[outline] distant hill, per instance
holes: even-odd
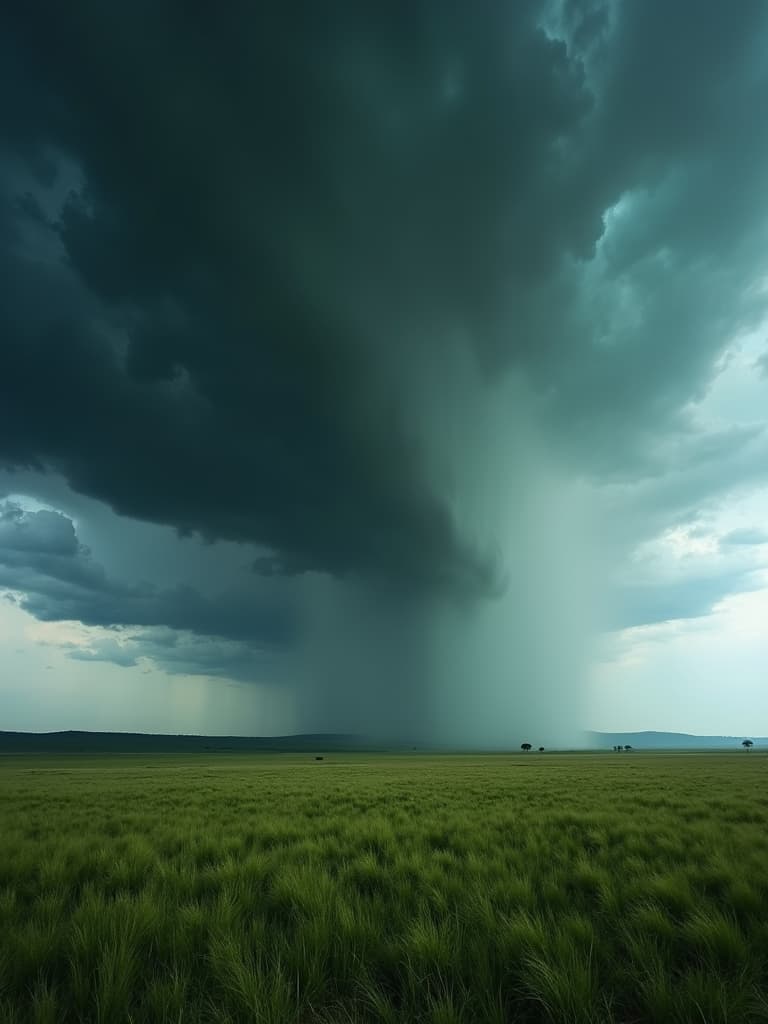
[[[291,752],[370,749],[371,744],[358,737],[342,734],[306,734],[290,736],[264,737],[168,735],[74,731],[35,733],[0,731],[0,754],[27,753],[192,753],[276,751]]]
[[[364,737],[347,734],[306,734],[266,737],[178,735],[73,731],[42,733],[0,731],[0,754],[57,754],[148,753],[301,752],[394,750],[416,749],[404,743],[375,742]],[[723,749],[738,750],[744,738],[752,739],[756,749],[768,749],[768,738],[752,736],[699,736],[690,734],[647,731],[628,733],[588,732],[585,741],[591,749],[608,750],[617,745],[629,745],[637,750],[666,749]],[[518,747],[514,743],[510,748],[515,753]],[[429,750],[430,746],[421,746],[420,750]]]
[[[588,732],[588,741],[591,747],[598,749],[608,749],[617,745],[629,745],[635,749],[740,749],[742,741],[747,738],[753,740],[755,748],[768,747],[768,738],[748,735],[730,736],[705,736],[683,733],[645,731],[641,732],[617,733]]]

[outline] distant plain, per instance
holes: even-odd
[[[127,1022],[302,1022],[600,1022],[768,1022],[768,760],[762,753],[650,754],[381,755],[319,752],[295,754],[12,756],[0,757],[0,1022]]]

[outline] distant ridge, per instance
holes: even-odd
[[[598,749],[610,748],[619,745],[624,746],[629,745],[636,749],[740,749],[743,739],[752,739],[755,748],[768,746],[768,738],[746,734],[735,736],[705,736],[683,733],[648,731],[616,733],[592,732],[588,733],[589,746]]]
[[[291,752],[370,749],[372,744],[362,738],[345,734],[307,734],[267,737],[173,735],[134,733],[70,731],[39,733],[0,731],[0,754],[24,753],[170,753],[276,751]]]
[[[110,732],[68,731],[41,733],[0,731],[0,754],[131,753],[295,752],[413,750],[407,742],[385,742],[350,734],[305,734],[263,737],[186,735]],[[768,738],[753,736],[700,736],[691,734],[652,731],[617,733],[592,732],[585,733],[586,745],[593,750],[608,750],[618,745],[629,746],[637,750],[704,750],[708,749],[739,750],[743,739],[752,739],[755,749],[768,748]],[[509,751],[517,752],[517,742],[510,744]],[[440,749],[421,745],[420,750]]]

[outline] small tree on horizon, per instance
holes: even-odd
[[[541,746],[538,748],[539,752],[544,752],[545,750],[546,749],[542,746]]]
[[[752,740],[746,739],[741,744],[749,753],[754,744]]]
[[[532,749],[532,745],[529,743],[523,743],[522,745],[521,743],[521,748],[524,752],[528,752]]]
[[[623,751],[631,751],[632,749],[633,748],[629,745],[625,745],[623,749],[625,750]]]

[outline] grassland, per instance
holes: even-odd
[[[426,757],[331,755],[319,763],[307,755],[189,757],[3,758],[0,764],[0,1022],[265,1022],[541,1022],[768,1022],[768,760],[759,754],[656,756],[636,754]]]

